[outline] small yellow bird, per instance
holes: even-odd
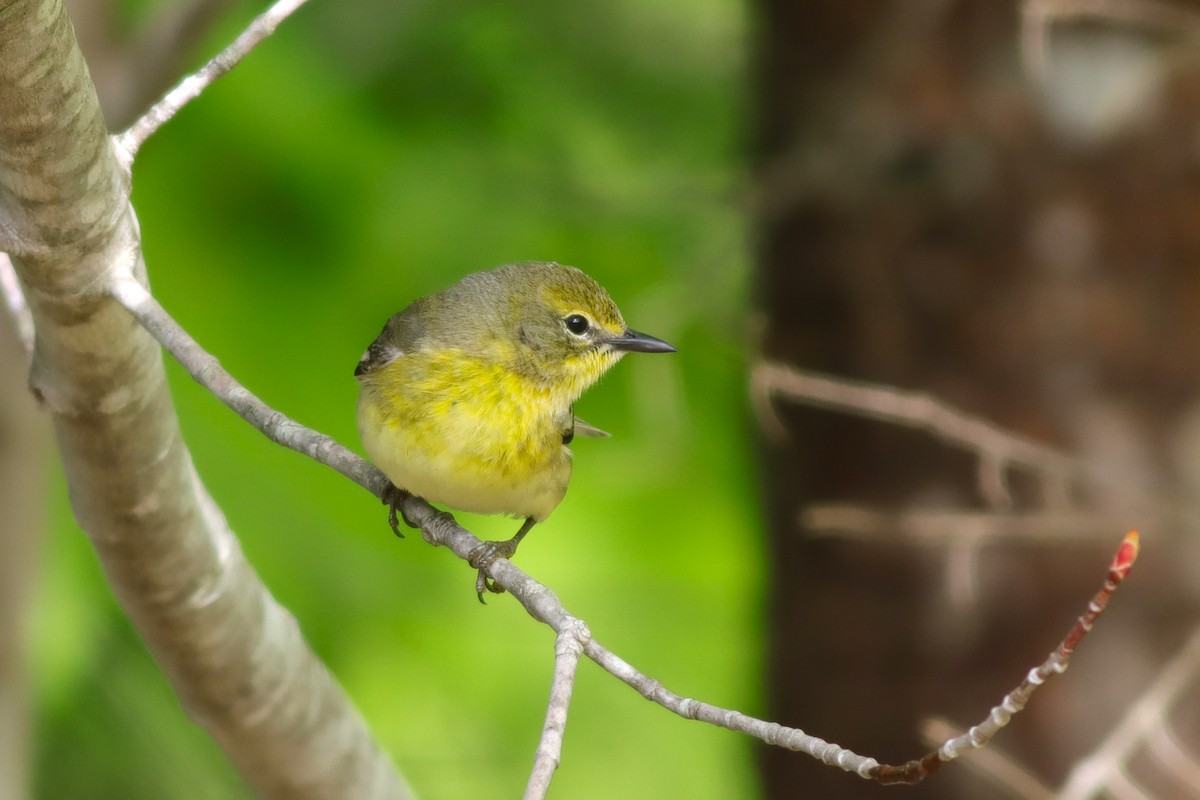
[[[512,539],[485,543],[470,558],[479,571],[476,588],[481,602],[484,590],[498,591],[484,571],[498,557],[510,558],[533,525],[546,519],[565,496],[572,469],[570,443],[575,435],[607,436],[573,416],[572,403],[627,352],[675,352],[669,343],[627,328],[615,303],[599,284],[576,268],[545,262],[525,262],[471,274],[450,288],[418,300],[389,319],[381,334],[367,349],[354,371],[361,387],[356,419],[367,454],[396,487],[383,498],[390,506],[389,521],[398,535],[397,508],[406,492],[459,510],[525,518]]]

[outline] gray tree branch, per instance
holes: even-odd
[[[555,648],[555,664],[550,695],[541,738],[535,754],[534,765],[524,795],[524,800],[541,800],[547,796],[553,774],[559,766],[569,707],[580,657],[592,634],[581,620],[571,620],[556,637]]]
[[[294,619],[275,602],[245,559],[236,540],[196,476],[178,428],[157,344],[107,293],[114,274],[144,280],[136,219],[129,203],[128,173],[118,163],[87,71],[60,0],[14,0],[0,7],[0,246],[8,252],[27,299],[36,333],[30,384],[50,413],[76,517],[92,541],[111,586],[176,689],[187,712],[214,736],[251,786],[267,798],[403,798],[411,794],[331,675],[305,644]]]

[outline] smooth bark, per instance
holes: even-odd
[[[408,789],[332,676],[306,645],[292,616],[275,602],[245,559],[237,541],[195,473],[172,406],[158,345],[107,293],[114,276],[144,275],[135,216],[129,202],[129,180],[116,159],[88,73],[60,0],[18,0],[0,8],[0,246],[9,252],[28,298],[37,330],[31,384],[51,415],[75,515],[95,547],[110,584],[174,686],[190,716],[212,733],[250,784],[263,796],[285,798],[391,798],[408,796]]]

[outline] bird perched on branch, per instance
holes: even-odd
[[[476,587],[481,602],[485,590],[498,591],[484,572],[497,557],[510,558],[533,525],[546,519],[565,496],[572,469],[569,444],[575,435],[607,436],[573,416],[572,406],[582,393],[628,352],[674,352],[673,345],[628,328],[611,296],[594,280],[576,268],[545,262],[525,262],[471,274],[450,288],[418,300],[389,319],[380,335],[365,352],[354,371],[361,387],[356,419],[367,454],[395,486],[383,498],[390,506],[389,521],[398,536],[397,510],[407,493],[463,511],[519,517],[525,520],[512,539],[484,543],[469,559],[479,570]]]

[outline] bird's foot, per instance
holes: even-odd
[[[399,521],[402,517],[405,524],[412,528],[419,527],[405,515],[401,507],[410,494],[390,483],[381,496],[382,503],[389,506],[388,522],[395,535],[401,539],[405,538],[399,527]]]
[[[504,589],[491,580],[486,571],[497,558],[511,559],[521,541],[537,521],[532,517],[527,517],[521,527],[512,538],[502,541],[486,541],[471,551],[467,561],[478,570],[476,589],[479,602],[484,603],[484,592],[503,593]]]
[[[476,585],[477,596],[480,602],[486,604],[484,597],[485,592],[496,593],[503,593],[504,589],[496,584],[487,574],[486,570],[499,558],[511,559],[516,552],[518,541],[511,539],[500,541],[485,541],[470,552],[467,563],[478,570]]]

